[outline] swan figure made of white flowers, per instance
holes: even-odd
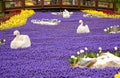
[[[71,13],[65,9],[63,12],[63,18],[70,18],[70,17],[72,13]]]
[[[11,42],[10,46],[12,49],[25,48],[30,47],[31,46],[31,42],[29,36],[27,35],[20,35],[20,32],[17,30],[15,30],[13,34],[15,37]]]
[[[83,20],[79,20],[80,25],[79,25],[77,29],[77,33],[89,33],[90,31],[88,25],[84,25]]]
[[[34,24],[49,25],[58,25],[61,21],[62,20],[54,19],[47,19],[35,20],[34,19],[30,21]]]

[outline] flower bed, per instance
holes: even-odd
[[[98,18],[97,17],[93,18],[84,18],[83,15],[85,13],[78,12],[74,12],[72,16],[70,18],[66,19],[60,16],[56,16],[51,14],[51,12],[36,12],[33,16],[29,18],[25,25],[21,27],[10,29],[0,31],[0,38],[5,39],[6,39],[6,43],[0,46],[0,62],[1,60],[0,67],[0,77],[3,78],[114,78],[114,75],[119,73],[120,72],[120,68],[109,67],[100,69],[98,68],[91,69],[89,68],[80,68],[78,67],[74,68],[70,66],[68,59],[71,55],[75,55],[77,51],[81,50],[85,47],[87,47],[89,52],[98,52],[98,46],[102,46],[103,51],[107,51],[107,50],[111,52],[114,51],[113,47],[117,46],[119,50],[120,46],[120,34],[106,34],[103,30],[108,27],[114,25],[119,25],[120,23],[120,19],[116,19]],[[26,34],[30,36],[32,44],[31,47],[24,49],[20,49],[14,50],[10,48],[10,42],[13,38],[12,34],[15,29],[16,29],[20,30],[22,34]],[[61,20],[61,23],[56,26],[52,26],[40,25],[32,24],[31,21],[33,19],[43,19],[41,18],[50,19],[57,19]],[[78,23],[80,19],[84,20],[84,21],[89,27],[91,31],[90,33],[86,34],[76,34],[76,30],[79,24],[80,23]]]
[[[97,52],[89,52],[87,48],[85,46],[85,50],[81,50],[76,53],[78,54],[74,56],[73,54],[69,59],[70,63],[71,66],[76,67],[83,67],[83,68],[87,67],[92,68],[96,67],[99,68],[103,68],[104,65],[104,69],[106,67],[120,67],[120,63],[118,66],[117,62],[115,62],[117,59],[120,60],[120,58],[118,59],[119,58],[115,59],[113,58],[115,58],[117,57],[115,56],[120,57],[120,54],[117,47],[114,47],[115,52],[114,50],[113,52],[107,51],[102,51],[102,48],[101,47],[97,48],[100,50]],[[106,61],[105,65],[103,62],[103,64],[101,63],[99,63],[99,60],[102,60],[100,62],[104,61],[105,62]],[[115,60],[112,60],[108,61],[104,60],[107,58],[107,60],[110,59],[111,58]],[[93,64],[97,63],[98,60],[99,65],[98,63],[96,66]],[[112,62],[110,66],[110,63],[111,61],[115,63],[113,64]],[[97,58],[101,58],[99,59],[97,60]],[[100,66],[101,65],[103,66]]]
[[[28,18],[29,17],[33,15],[34,13],[34,11],[32,10],[22,10],[21,13],[16,15],[16,13],[14,14],[10,14],[5,17],[1,18],[3,20],[1,24],[0,25],[0,30],[9,29],[15,27],[24,26],[22,25],[26,24],[26,22]],[[16,11],[15,10],[15,12],[16,12]],[[4,18],[6,19],[3,19]]]
[[[95,10],[80,10],[83,12],[91,14],[97,16],[105,18],[120,18],[120,15],[117,13],[110,10],[97,11]]]

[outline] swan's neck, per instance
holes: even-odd
[[[20,35],[14,35],[14,39],[15,38]]]
[[[81,22],[80,25],[83,26],[84,26],[83,22]]]
[[[17,35],[14,35],[14,39],[16,36]]]

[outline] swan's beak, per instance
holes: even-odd
[[[16,36],[17,35],[14,35],[14,39]]]

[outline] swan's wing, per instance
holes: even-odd
[[[86,27],[88,27],[87,23],[85,26]]]

